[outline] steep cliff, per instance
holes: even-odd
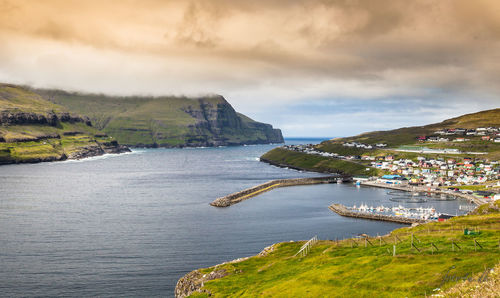
[[[271,125],[258,122],[236,112],[232,106],[221,96],[215,95],[196,98],[180,97],[123,97],[92,94],[71,93],[58,90],[32,90],[55,104],[63,106],[72,111],[88,116],[97,128],[116,138],[120,143],[132,146],[161,147],[180,147],[217,146],[251,144],[282,143],[283,138],[280,129],[274,129]]]
[[[27,163],[73,159],[77,159],[109,153],[118,153],[130,151],[127,147],[121,145],[111,137],[99,132],[92,124],[88,117],[69,113],[66,109],[43,99],[38,95],[22,87],[0,83],[0,164],[19,163]]]

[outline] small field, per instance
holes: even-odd
[[[98,144],[105,144],[113,141],[113,138],[106,136],[95,136],[99,135],[97,130],[82,123],[60,123],[60,127],[54,127],[46,125],[16,125],[0,127],[0,133],[8,142],[0,142],[0,164],[5,163],[17,163],[41,161],[51,161],[64,159],[72,154],[79,152],[84,148],[95,146]],[[44,135],[52,136],[46,138]]]

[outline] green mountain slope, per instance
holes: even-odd
[[[4,84],[0,84],[0,164],[34,162],[74,159],[110,153],[129,151],[126,147],[120,146],[116,140],[102,133],[97,129],[93,127],[91,121],[86,117],[70,113],[67,109],[44,99],[39,95],[19,86]]]
[[[58,90],[32,90],[54,103],[65,107],[77,113],[89,116],[95,126],[115,138],[121,143],[132,146],[166,147],[211,146],[250,144],[279,143],[283,142],[283,138],[279,129],[273,129],[271,125],[257,122],[235,111],[229,103],[221,96],[208,96],[196,98],[180,97],[146,97],[142,96],[124,97],[93,94],[71,93]]]
[[[437,123],[423,126],[407,127],[386,131],[377,131],[365,133],[356,136],[343,138],[338,138],[331,141],[336,142],[343,141],[348,142],[355,141],[368,144],[385,143],[389,146],[394,146],[415,143],[417,136],[424,135],[431,135],[436,131],[442,129],[461,128],[468,129],[472,129],[480,127],[500,127],[500,108],[464,115]]]

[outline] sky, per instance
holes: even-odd
[[[423,0],[411,1],[389,0],[251,0],[202,0],[196,1],[158,0],[0,0],[0,82],[26,84],[31,86],[120,95],[199,95],[216,93],[224,96],[236,110],[258,120],[282,129],[285,137],[324,137],[345,136],[370,131],[433,123],[462,114],[500,107],[500,2],[496,0]]]

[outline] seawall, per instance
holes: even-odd
[[[344,180],[349,178],[339,175],[334,176],[303,178],[286,179],[272,180],[267,182],[235,193],[230,194],[226,196],[218,198],[209,204],[215,207],[227,207],[265,192],[278,187],[282,187],[302,185],[322,184],[327,183],[335,183],[339,180]]]
[[[424,223],[428,220],[421,219],[417,219],[400,217],[387,215],[376,214],[370,213],[354,212],[347,209],[344,205],[338,204],[333,204],[329,206],[329,209],[338,214],[342,216],[358,218],[375,220],[379,220],[400,223],[407,224],[420,223]]]

